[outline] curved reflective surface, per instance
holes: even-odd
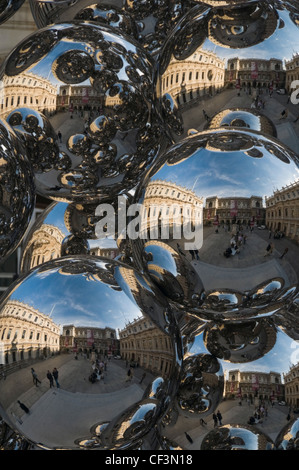
[[[287,440],[291,436],[285,423],[289,420],[290,425],[296,418],[298,409],[293,398],[286,404],[285,398],[298,374],[298,344],[270,319],[261,319],[255,322],[226,323],[200,322],[186,315],[180,320],[180,326],[184,351],[184,357],[181,382],[177,397],[163,422],[160,431],[163,437],[174,441],[184,449],[201,450],[233,450],[237,449],[250,450],[267,450],[280,447],[283,436]],[[199,364],[199,368],[190,369],[190,364]],[[203,408],[205,404],[210,406],[209,412]],[[178,399],[183,398],[185,402]]]
[[[30,269],[48,261],[70,255],[82,255],[87,254],[95,256],[102,256],[111,259],[116,258],[119,254],[119,250],[114,238],[110,237],[108,232],[104,232],[101,239],[96,226],[102,218],[96,215],[97,204],[71,204],[60,202],[52,202],[40,215],[30,229],[22,243],[22,247],[20,269],[22,273],[28,272]]]
[[[7,97],[1,113],[27,142],[28,152],[34,165],[37,194],[56,200],[67,202],[79,201],[90,202],[106,199],[130,190],[137,184],[140,178],[154,161],[167,140],[156,109],[152,86],[153,64],[144,50],[135,42],[118,30],[93,23],[75,22],[50,26],[30,35],[14,49],[3,64],[1,75],[3,90]]]
[[[278,213],[274,208],[277,195],[273,195],[273,187],[290,190],[298,173],[298,157],[294,152],[269,135],[243,128],[230,127],[211,129],[193,134],[170,147],[140,186],[134,197],[142,206],[140,238],[131,241],[134,261],[139,267],[146,266],[147,272],[164,293],[181,308],[201,319],[235,320],[270,316],[286,308],[295,297],[298,290],[298,270],[291,257],[285,256],[284,245],[280,246],[277,234],[286,230],[285,226],[276,219]],[[298,247],[294,244],[294,253],[298,253]]]
[[[21,241],[29,224],[33,211],[35,203],[35,189],[33,179],[33,170],[28,160],[25,149],[11,127],[4,121],[0,120],[0,220],[0,261],[3,262],[17,247]]]
[[[25,0],[5,0],[1,2],[0,11],[0,24],[4,23],[14,15],[20,8],[23,4]]]
[[[219,428],[215,431],[211,431],[206,437],[201,446],[201,450],[256,450],[273,450],[274,444],[263,432],[255,430],[244,425],[244,426],[230,424]]]
[[[296,80],[296,74],[292,75],[293,65],[297,52],[292,46],[293,40],[297,43],[299,36],[298,26],[291,13],[293,7],[284,2],[252,2],[200,2],[188,11],[173,29],[166,40],[159,56],[159,63],[157,69],[156,90],[163,107],[163,114],[175,141],[188,134],[189,129],[202,130],[208,121],[223,110],[231,108],[257,109],[267,116],[277,115],[277,122],[281,113],[285,108],[288,100],[281,100],[275,104],[273,99],[280,98],[276,93],[292,94],[292,81]],[[294,107],[294,117],[298,116]]]
[[[282,450],[298,450],[299,425],[298,418],[294,418],[291,422],[284,426],[279,435],[277,438],[276,442],[275,442],[277,449]]]
[[[135,38],[146,51],[153,56],[157,56],[163,46],[165,41],[173,28],[190,8],[196,4],[192,1],[170,0],[154,0],[150,2],[137,0],[113,0],[109,2],[103,1],[96,3],[90,2],[90,0],[83,0],[60,2],[47,2],[35,0],[30,0],[30,5],[34,19],[38,27],[41,28],[49,24],[78,19],[95,22],[101,24],[107,24]]]
[[[108,449],[136,446],[140,439],[153,428],[159,417],[165,413],[177,387],[181,353],[174,321],[168,304],[147,278],[126,265],[98,257],[81,256],[77,257],[68,257],[43,264],[20,278],[5,295],[1,302],[0,325],[2,342],[1,351],[1,362],[10,365],[10,371],[5,380],[1,380],[1,414],[9,425],[38,447],[75,449],[88,434],[91,440],[96,437],[98,446]],[[96,431],[98,423],[108,423],[97,437]],[[48,425],[39,419],[42,414]],[[15,360],[20,366],[14,368]],[[67,425],[71,418],[72,426]]]

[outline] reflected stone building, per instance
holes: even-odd
[[[193,55],[184,60],[178,60],[172,58],[166,71],[162,77],[160,94],[163,95],[169,93],[177,103],[178,105],[182,105],[206,94],[212,95],[223,89],[224,84],[225,66],[225,62],[217,56],[214,52],[207,50],[197,49]]]
[[[108,327],[104,328],[89,327],[69,325],[64,325],[63,327],[61,339],[60,338],[62,352],[71,351],[88,354],[93,353],[106,357],[110,357],[119,353],[119,341],[116,335],[116,330]]]
[[[263,198],[258,196],[244,197],[231,197],[219,198],[216,196],[206,198],[206,201],[204,211],[204,225],[209,225],[213,223],[218,224],[224,224],[228,225],[235,224],[240,224],[253,226],[256,225],[261,225],[265,223],[265,209],[263,206]]]
[[[298,364],[292,366],[288,372],[284,374],[285,390],[285,399],[287,404],[295,408],[299,408],[299,363],[296,363]]]
[[[273,231],[279,231],[284,233],[289,238],[299,242],[299,180],[274,192],[270,197],[266,197],[266,221],[267,227]]]
[[[281,379],[281,374],[276,372],[271,371],[268,373],[256,371],[242,371],[237,369],[228,371],[228,378],[225,383],[225,394],[226,398],[242,397],[243,398],[252,399],[255,397],[264,400],[269,400],[273,401],[282,399],[284,396],[284,386]]]
[[[286,89],[289,94],[292,90],[292,82],[294,81],[298,81],[299,79],[299,53],[293,54],[291,59],[286,61],[285,63],[286,71]],[[298,88],[298,86],[295,87]]]
[[[123,359],[135,362],[144,369],[154,374],[161,375],[165,378],[171,376],[173,361],[173,347],[171,343],[170,338],[159,329],[148,319],[141,317],[127,324],[125,328],[119,331],[120,345],[120,353]]]
[[[0,107],[0,117],[5,118],[6,116],[17,108],[26,107],[45,114],[50,114],[56,111],[57,91],[57,87],[53,85],[48,79],[25,72],[13,77],[5,76],[1,85],[2,89]]]
[[[10,300],[5,305],[0,312],[0,365],[11,368],[17,367],[29,359],[35,359],[48,356],[59,351],[60,347],[60,326],[53,321],[49,316],[42,313],[33,307],[16,300]]]
[[[61,254],[61,243],[65,236],[62,231],[53,225],[43,224],[39,230],[36,230],[33,236],[25,247],[22,258],[21,267],[21,271],[26,272],[30,269],[50,260],[60,258]]]
[[[234,86],[238,79],[241,87],[276,88],[281,88],[285,86],[286,73],[284,69],[282,60],[271,58],[270,60],[253,58],[242,59],[235,57],[228,60],[225,73],[225,86],[233,85]]]
[[[198,197],[192,190],[174,183],[161,180],[156,180],[149,183],[147,187],[143,203],[142,226],[142,234],[149,230],[149,226],[154,227],[156,222],[157,226],[160,226],[162,221],[164,227],[169,227],[169,236],[175,238],[176,227],[179,229],[184,224],[189,224],[193,229],[195,225],[202,223],[202,219],[203,199]]]

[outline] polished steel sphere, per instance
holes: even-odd
[[[31,9],[35,23],[40,28],[55,23],[72,21],[78,19],[86,21],[91,21],[100,24],[108,25],[128,35],[137,40],[142,47],[153,57],[157,57],[167,38],[172,29],[179,21],[196,3],[188,0],[147,0],[101,1],[94,3],[89,0],[64,1],[64,0],[59,1],[29,0]]]
[[[27,273],[30,269],[48,261],[71,255],[82,255],[87,254],[99,256],[104,256],[108,258],[115,258],[119,254],[119,250],[115,241],[111,234],[103,230],[102,237],[99,232],[98,225],[102,219],[97,213],[97,205],[93,204],[71,204],[60,202],[52,202],[37,218],[30,228],[25,237],[22,244],[20,270],[23,273]]]
[[[87,256],[70,256],[51,261],[33,269],[18,279],[1,299],[0,314],[0,326],[2,334],[1,363],[10,364],[10,373],[0,384],[0,413],[9,426],[38,448],[59,449],[79,449],[81,440],[97,438],[94,448],[110,449],[134,447],[156,424],[166,411],[177,389],[182,357],[180,342],[172,312],[168,303],[147,277],[128,266],[109,259]],[[140,351],[132,358],[128,353],[132,338],[140,336],[136,345]],[[107,424],[98,436],[95,430],[103,423]]]
[[[296,74],[286,80],[285,62],[289,63],[297,52],[292,45],[299,41],[299,31],[294,16],[294,2],[254,1],[199,2],[184,15],[168,36],[161,50],[157,67],[156,90],[162,104],[164,118],[167,123],[175,141],[188,134],[190,129],[202,130],[213,117],[227,108],[253,108],[261,110],[263,114],[273,114],[276,123],[286,104],[286,99],[276,103],[277,94],[280,90],[288,96],[292,95],[292,81],[296,80]],[[297,118],[297,112],[294,107],[292,114]],[[277,132],[283,137],[283,130]]]
[[[294,301],[298,288],[298,270],[293,257],[284,256],[284,249],[275,238],[275,233],[286,229],[283,225],[274,224],[274,214],[271,208],[274,190],[292,186],[298,174],[298,156],[273,136],[241,127],[223,127],[202,131],[185,138],[168,149],[142,182],[133,199],[142,206],[139,237],[131,241],[133,259],[139,268],[144,266],[151,277],[166,296],[177,304],[183,311],[188,312],[203,320],[244,320],[277,314],[280,310],[284,312]],[[271,240],[265,228],[266,224],[271,232]],[[299,249],[294,243],[294,254]]]
[[[246,425],[228,424],[211,431],[205,438],[201,446],[201,450],[209,451],[214,450],[238,450],[252,451],[263,450],[263,451],[270,450],[274,450],[274,443],[263,431],[255,429]]]
[[[4,121],[0,119],[0,220],[0,262],[3,262],[17,247],[20,243],[26,231],[32,216],[35,204],[35,188],[32,168],[28,160],[26,151],[20,140],[9,125]]]
[[[12,17],[20,8],[23,4],[25,0],[5,0],[1,2],[0,9],[0,24],[4,23]]]
[[[58,201],[91,203],[125,193],[134,187],[168,142],[154,97],[152,84],[153,62],[137,42],[113,28],[92,23],[76,21],[49,26],[37,31],[26,38],[11,52],[2,66],[1,75],[4,93],[15,98],[6,99],[2,114],[27,141],[34,164],[36,189],[39,195]]]
[[[293,451],[299,449],[299,421],[298,417],[293,417],[282,429],[276,439],[275,444],[277,450],[284,450]]]

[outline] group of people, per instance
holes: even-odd
[[[263,423],[263,419],[267,417],[268,416],[268,412],[267,407],[265,407],[262,403],[255,411],[253,415],[249,417],[248,424],[256,424]]]
[[[60,385],[58,381],[58,371],[56,367],[55,366],[52,372],[52,373],[48,370],[46,375],[49,381],[50,387],[50,388],[54,387],[54,380],[57,388],[60,388]],[[34,368],[31,368],[31,373],[33,378],[33,382],[36,387],[38,387],[38,384],[41,384],[41,381],[40,381]]]
[[[58,388],[60,388],[60,385],[58,381],[58,372],[57,368],[54,368],[51,374],[50,370],[47,371],[47,377],[49,381],[50,387],[50,388],[54,387],[54,380],[56,384],[57,389]]]
[[[247,237],[242,231],[238,231],[234,237],[233,235],[230,241],[230,245],[224,252],[224,256],[228,258],[228,257],[233,256],[237,253],[240,253],[240,250],[241,246],[246,244]]]
[[[97,358],[92,364],[92,368],[93,370],[89,377],[89,381],[92,383],[94,383],[100,380],[104,380],[104,374],[107,370],[107,361],[103,361]]]
[[[213,413],[214,427],[217,427],[218,425],[222,426],[222,415],[219,409],[217,412],[218,413]]]

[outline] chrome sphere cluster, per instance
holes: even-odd
[[[150,450],[289,450],[298,449],[298,419],[286,385],[299,371],[298,340],[299,336],[298,255],[299,166],[296,89],[299,35],[298,1],[190,1],[170,0],[109,2],[30,0],[31,12],[37,28],[10,52],[0,69],[1,88],[3,95],[0,120],[0,260],[4,260],[19,247],[20,275],[0,298],[0,404],[1,428],[10,427],[16,446],[51,449]],[[36,195],[48,199],[49,205],[36,220],[31,220]],[[8,5],[1,14],[5,21],[10,13]],[[278,419],[271,426],[274,409]]]

